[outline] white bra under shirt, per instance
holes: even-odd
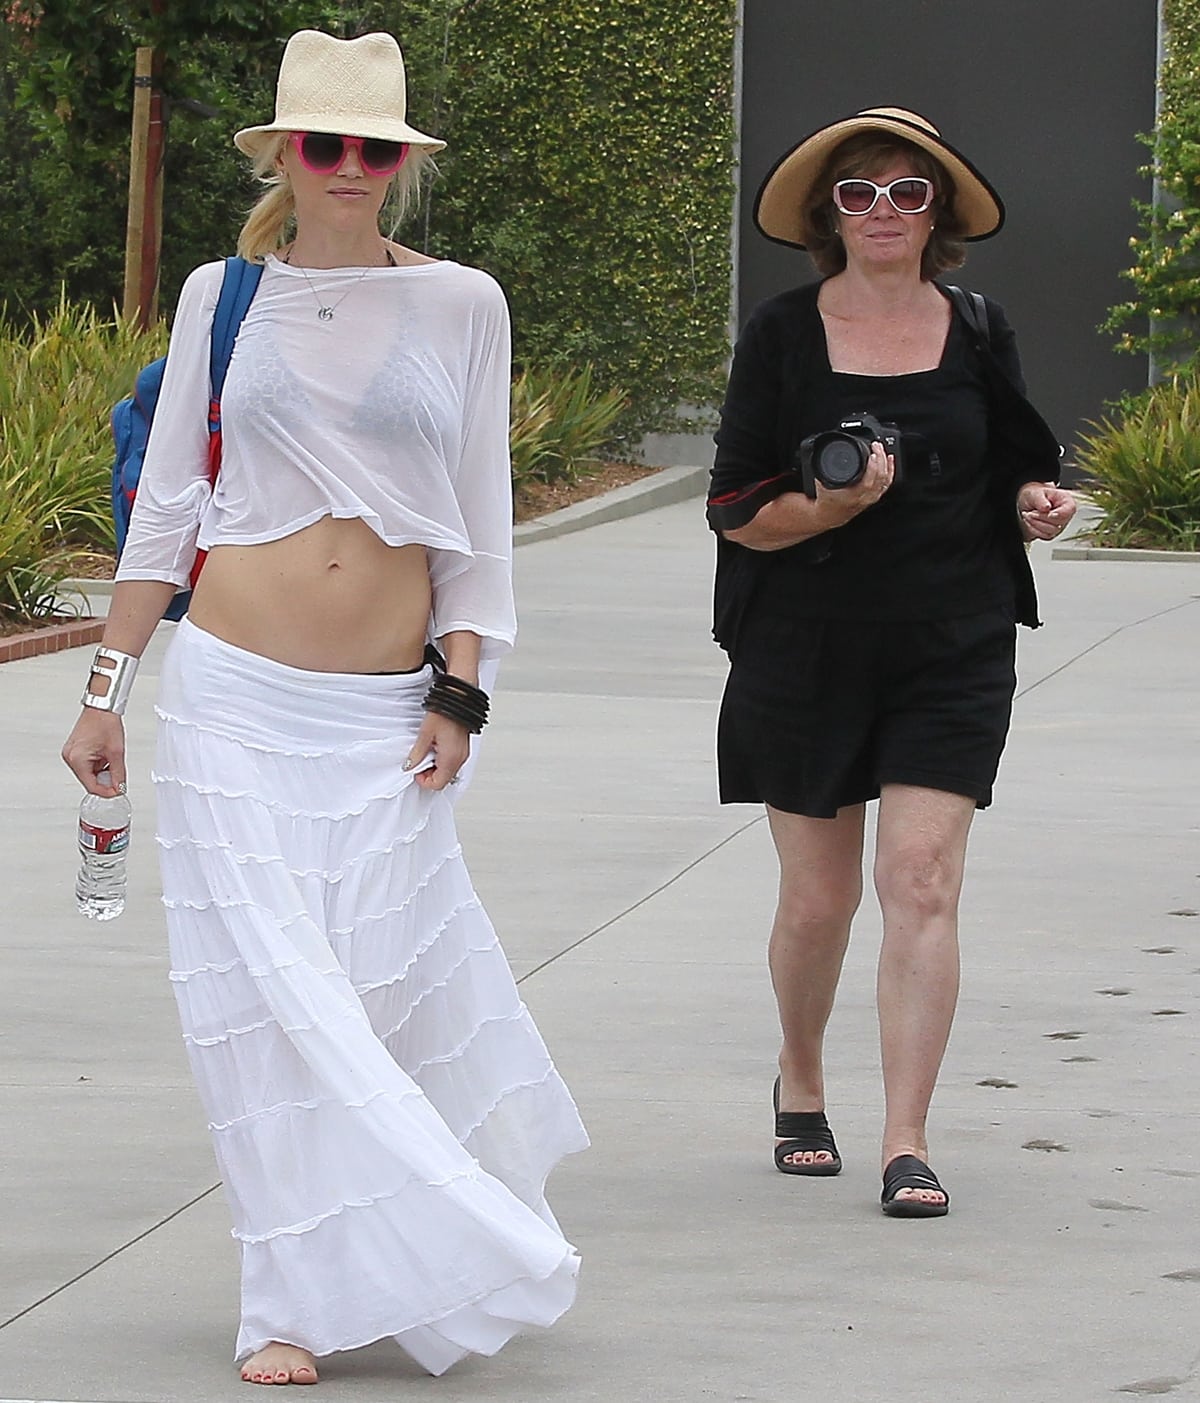
[[[197,548],[281,539],[326,516],[363,519],[388,545],[422,544],[428,549],[433,596],[432,637],[462,629],[484,638],[484,655],[495,657],[512,645],[516,629],[511,580],[512,518],[509,451],[510,344],[507,306],[499,285],[485,273],[450,261],[376,269],[301,270],[270,256],[236,342],[222,397],[222,467],[214,492],[207,479],[210,332],[224,264],[208,263],[192,272],[181,291],[164,378],[117,580],[156,579],[185,588]],[[336,309],[328,322],[316,316],[321,304]]]

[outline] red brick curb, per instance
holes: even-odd
[[[102,619],[78,619],[23,633],[0,638],[0,664],[43,655],[75,647],[99,643],[106,621]]]

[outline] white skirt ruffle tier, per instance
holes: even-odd
[[[448,796],[423,791],[401,767],[419,727],[429,673],[375,676],[316,673],[290,668],[228,645],[184,619],[169,647],[161,680],[155,773],[159,844],[174,986],[188,1052],[208,1118],[242,1259],[242,1314],[237,1359],[279,1339],[324,1355],[392,1336],[430,1373],[440,1373],[469,1352],[491,1355],[520,1329],[552,1324],[573,1301],[579,1260],[546,1206],[543,1183],[558,1159],[588,1144],[578,1113],[515,986],[507,961],[464,868]]]

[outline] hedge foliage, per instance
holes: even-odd
[[[1103,514],[1088,536],[1099,545],[1127,548],[1154,548],[1181,551],[1200,551],[1200,381],[1194,373],[1166,378],[1135,397],[1128,398],[1113,415],[1092,426],[1092,432],[1084,436],[1075,458],[1093,502]]]
[[[473,0],[458,12],[449,43],[447,132],[454,153],[432,215],[439,244],[493,270],[510,293],[526,355],[540,363],[589,361],[602,385],[623,386],[642,428],[663,421],[679,402],[706,404],[717,398],[725,359],[730,296],[729,243],[732,212],[732,5],[723,0],[588,0]]]
[[[396,33],[406,53],[412,120],[449,141],[426,207],[403,237],[419,248],[483,266],[500,278],[512,302],[518,368],[593,365],[597,389],[621,391],[628,405],[620,427],[626,436],[671,424],[679,404],[709,405],[718,399],[727,347],[730,230],[732,215],[734,0],[439,0],[342,4],[334,0],[180,0],[115,7],[92,0],[7,0],[0,25],[0,109],[9,139],[0,155],[0,201],[15,211],[0,292],[9,309],[46,310],[65,292],[105,310],[120,299],[123,273],[132,55],[139,43],[161,42],[168,58],[164,87],[172,103],[166,164],[162,304],[168,311],[189,268],[231,249],[253,191],[229,137],[237,127],[269,118],[281,44],[296,27],[315,26],[345,37],[379,28]],[[217,120],[205,120],[179,103],[190,97],[219,108]]]
[[[1160,75],[1160,106],[1155,131],[1140,138],[1152,149],[1153,159],[1140,173],[1157,180],[1157,203],[1137,202],[1142,232],[1131,240],[1133,263],[1123,274],[1134,286],[1134,297],[1112,308],[1103,328],[1118,333],[1118,349],[1155,355],[1159,370],[1169,372],[1194,363],[1200,348],[1200,87],[1195,78],[1200,69],[1200,0],[1164,0],[1163,21],[1166,33],[1166,51]]]
[[[187,273],[194,264],[228,251],[253,191],[228,136],[240,125],[257,120],[273,84],[281,44],[291,28],[319,21],[326,7],[313,0],[224,0],[156,5],[147,0],[121,7],[87,0],[10,0],[0,34],[4,81],[0,102],[7,139],[0,161],[0,199],[19,215],[8,222],[9,245],[0,284],[0,303],[49,313],[64,291],[71,301],[90,301],[104,314],[121,302],[128,191],[128,160],[134,53],[139,45],[159,43],[167,56],[162,84],[168,101],[168,141],[164,172],[163,302],[169,310]],[[205,120],[182,104],[192,98],[219,109],[218,120]]]
[[[114,544],[110,484],[113,449],[107,421],[111,405],[128,390],[139,368],[163,352],[165,337],[162,326],[144,334],[129,323],[104,318],[93,309],[62,302],[44,315],[36,313],[17,327],[0,317],[0,589],[0,625],[44,616],[58,607],[60,582],[72,573],[82,554],[90,550],[112,551]]]

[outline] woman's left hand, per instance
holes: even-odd
[[[1024,538],[1028,542],[1036,540],[1052,540],[1064,530],[1076,512],[1076,501],[1072,493],[1052,483],[1032,482],[1024,484],[1018,491],[1016,503]]]
[[[413,780],[422,788],[437,791],[456,781],[459,771],[469,756],[470,734],[464,726],[435,712],[427,712],[415,742],[405,762],[404,768],[409,772],[429,757],[433,758],[433,765],[418,771]]]

